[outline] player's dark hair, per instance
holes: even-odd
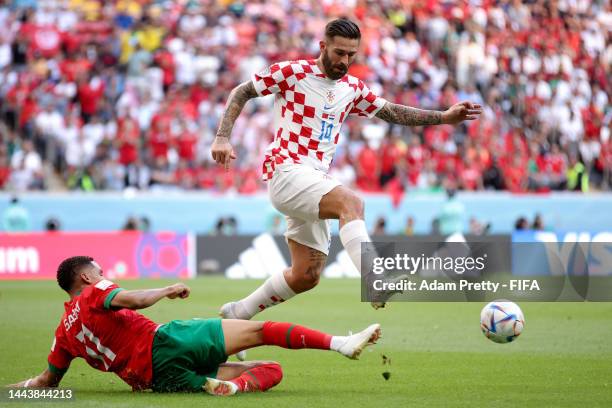
[[[58,268],[57,273],[57,281],[60,287],[67,292],[70,292],[71,289],[78,272],[83,266],[90,264],[93,260],[93,258],[88,256],[75,256],[66,259],[62,261]]]
[[[361,39],[361,33],[359,27],[355,23],[348,19],[344,18],[340,18],[331,21],[326,25],[325,30],[325,36],[330,39],[336,36],[351,39]]]

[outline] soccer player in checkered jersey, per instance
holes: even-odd
[[[389,102],[373,93],[363,82],[347,73],[358,51],[360,40],[360,30],[356,24],[346,19],[337,19],[327,24],[318,59],[280,62],[274,64],[248,81],[236,87],[231,93],[212,148],[212,157],[218,163],[227,167],[235,156],[229,141],[233,125],[248,99],[274,94],[274,139],[267,150],[263,166],[263,177],[268,183],[269,195],[273,205],[286,216],[288,227],[285,235],[291,252],[291,267],[267,280],[264,284],[244,299],[223,305],[220,312],[223,317],[249,319],[259,312],[316,286],[327,258],[330,236],[328,220],[338,218],[340,225],[340,239],[354,264],[361,271],[360,243],[370,241],[364,220],[364,205],[358,195],[326,175],[337,144],[341,125],[349,115],[379,118],[390,123],[408,126],[451,124],[477,119],[481,111],[481,106],[467,102],[461,102],[444,111],[423,110]],[[384,303],[374,303],[375,308]]]

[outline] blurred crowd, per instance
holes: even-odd
[[[214,166],[208,153],[230,89],[275,61],[316,57],[326,21],[344,15],[358,22],[362,31],[361,53],[350,71],[387,100],[427,109],[444,109],[463,99],[484,105],[482,119],[455,127],[402,128],[377,120],[350,120],[345,124],[331,173],[343,183],[367,191],[386,191],[398,195],[405,191],[442,189],[531,191],[609,189],[612,185],[611,93],[612,41],[612,8],[607,0],[514,1],[356,0],[261,0],[257,1],[205,0],[15,0],[1,2],[0,20],[0,188],[19,190],[41,189],[119,190],[129,187],[140,189],[198,189],[249,194],[265,188],[260,180],[263,151],[273,136],[270,97],[250,102],[234,127],[232,141],[238,157],[229,172]]]

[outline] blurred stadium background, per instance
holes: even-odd
[[[58,263],[66,256],[90,253],[104,267],[106,276],[129,288],[149,287],[199,275],[219,275],[190,282],[195,292],[188,302],[173,302],[144,312],[157,321],[215,315],[220,304],[246,295],[258,282],[228,280],[224,278],[263,278],[289,262],[283,238],[284,220],[270,205],[260,176],[263,151],[272,137],[270,97],[249,102],[234,129],[232,143],[239,157],[228,172],[213,165],[208,151],[231,88],[278,60],[316,57],[323,27],[332,17],[347,16],[360,24],[363,36],[360,55],[350,71],[386,99],[422,108],[443,109],[464,98],[484,105],[482,119],[465,125],[412,128],[391,127],[378,120],[351,120],[344,125],[331,175],[359,191],[366,201],[366,221],[374,238],[435,240],[452,232],[462,232],[472,241],[489,235],[510,251],[510,242],[548,240],[612,243],[612,153],[611,122],[612,10],[609,1],[423,0],[262,0],[258,1],[204,0],[2,0],[0,4],[0,277],[0,290],[0,332],[0,377],[1,385],[29,377],[42,369],[65,296],[54,283],[29,280],[53,280]],[[522,339],[505,348],[485,340],[478,329],[479,304],[393,303],[389,309],[377,312],[358,302],[359,280],[323,279],[317,290],[265,312],[261,318],[299,322],[340,334],[377,320],[385,330],[384,342],[357,365],[314,352],[256,350],[249,357],[281,360],[286,368],[286,382],[265,397],[254,395],[218,404],[261,406],[261,398],[269,398],[276,406],[405,405],[408,401],[420,406],[610,406],[612,311],[608,303],[522,304],[528,322]],[[75,362],[63,385],[78,388],[77,406],[126,406],[163,407],[193,405],[200,396],[132,394],[112,376],[94,372],[82,362]],[[326,277],[355,276],[334,236]],[[391,381],[383,381],[379,352],[393,358]]]
[[[0,205],[4,232],[76,231],[93,233],[126,230],[145,231],[130,246],[152,252],[170,245],[165,266],[184,262],[191,275],[197,272],[224,272],[226,261],[216,265],[198,255],[206,235],[255,237],[263,233],[282,234],[285,220],[270,206],[260,176],[263,151],[273,136],[270,97],[250,102],[234,128],[232,143],[239,157],[228,172],[212,164],[209,149],[230,89],[277,60],[316,57],[323,26],[333,16],[345,15],[360,23],[363,35],[361,53],[350,71],[387,99],[419,107],[441,110],[464,98],[485,105],[483,118],[465,125],[405,128],[378,121],[350,120],[344,125],[332,171],[333,176],[364,194],[368,226],[374,235],[446,234],[456,231],[471,234],[511,234],[516,230],[543,230],[567,235],[567,231],[592,233],[611,230],[612,143],[611,122],[612,10],[608,1],[490,1],[181,1],[4,0],[0,9]],[[0,272],[28,269],[22,249],[40,248],[71,237],[42,235],[31,238],[3,235],[5,265]],[[237,260],[245,245],[224,247]],[[38,269],[54,269],[39,252]],[[445,190],[459,190],[456,196],[447,199]],[[153,267],[161,261],[147,252]]]

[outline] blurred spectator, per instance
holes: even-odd
[[[45,226],[45,231],[50,232],[56,232],[61,230],[61,225],[60,221],[56,218],[55,217],[51,217],[46,221]]]
[[[569,163],[567,171],[567,189],[571,191],[577,191],[588,192],[589,187],[589,183],[588,181],[589,177],[586,172],[584,164],[579,161],[576,154],[571,154],[569,159]]]
[[[505,185],[502,172],[497,163],[497,160],[494,159],[492,163],[484,173],[483,176],[483,186],[488,189],[501,190],[505,188]]]
[[[539,214],[539,213],[535,215],[531,228],[532,229],[538,231],[542,231],[546,228],[544,228],[544,223],[541,214]]]
[[[438,217],[440,229],[440,233],[445,236],[455,233],[464,233],[464,224],[465,208],[463,204],[457,200],[455,189],[449,188],[447,191],[447,200],[442,207],[442,209]]]
[[[433,218],[431,222],[431,234],[434,235],[441,235],[440,226],[440,222],[439,218]]]
[[[17,197],[13,197],[10,201],[10,205],[5,210],[2,215],[2,226],[4,231],[8,233],[13,232],[26,232],[30,230],[30,215],[26,208],[21,205]]]
[[[237,220],[232,216],[228,217],[222,217],[218,219],[215,225],[214,234],[217,235],[224,235],[229,236],[237,234]]]
[[[374,228],[372,232],[372,235],[385,235],[386,233],[386,221],[384,217],[378,217],[375,224]]]
[[[515,222],[515,227],[513,228],[517,231],[522,231],[527,230],[529,229],[529,225],[528,220],[524,217],[520,216]]]
[[[87,168],[74,169],[70,170],[68,174],[68,178],[66,183],[68,188],[72,190],[80,190],[90,192],[95,190],[96,186],[93,178],[92,177],[92,167],[85,167]]]
[[[5,189],[9,181],[11,173],[11,168],[8,157],[6,152],[6,148],[3,148],[3,146],[0,146],[0,189]]]
[[[42,161],[40,155],[35,151],[33,142],[29,139],[25,139],[20,146],[12,156],[11,161],[11,172],[10,183],[13,188],[18,191],[22,191],[30,189],[44,189],[43,168]]]
[[[137,218],[132,216],[130,216],[126,221],[123,226],[122,229],[124,231],[138,231],[139,229],[139,222]]]
[[[226,225],[226,231],[225,235],[236,235],[238,226],[236,218],[233,216],[231,216],[227,218]]]
[[[413,236],[415,232],[414,229],[415,225],[415,221],[414,217],[410,216],[409,216],[406,221],[406,225],[404,231],[404,235],[409,236]]]
[[[151,223],[150,218],[146,216],[142,216],[140,219],[139,225],[140,227],[139,228],[142,232],[147,233],[151,232]]]
[[[266,227],[267,232],[271,234],[276,236],[281,235],[285,232],[286,228],[283,218],[283,216],[276,211],[271,211],[268,217],[267,228]]]

